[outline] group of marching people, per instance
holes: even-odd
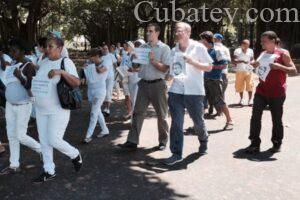
[[[175,28],[175,45],[172,49],[158,39],[161,31],[158,24],[152,23],[147,26],[146,33],[146,42],[141,39],[124,43],[122,48],[120,43],[111,46],[105,45],[90,50],[87,55],[88,59],[78,75],[74,64],[68,55],[60,34],[52,31],[47,38],[40,39],[36,55],[30,57],[25,55],[25,49],[20,41],[12,41],[10,45],[10,57],[0,48],[1,68],[0,73],[6,100],[5,113],[10,152],[10,166],[1,170],[0,175],[15,173],[20,170],[19,158],[20,144],[26,145],[41,155],[44,165],[44,172],[33,181],[37,183],[47,181],[55,178],[55,166],[53,162],[53,147],[67,156],[72,160],[75,171],[79,171],[82,165],[82,159],[79,151],[62,139],[70,118],[70,111],[61,107],[58,97],[56,85],[62,77],[72,87],[78,87],[81,83],[80,78],[85,79],[87,84],[87,94],[91,109],[89,125],[84,137],[84,143],[88,144],[92,141],[95,128],[98,121],[102,131],[96,137],[105,137],[110,133],[104,118],[110,115],[110,109],[114,88],[118,94],[121,86],[125,97],[126,119],[131,119],[131,128],[125,143],[117,145],[121,150],[137,150],[143,123],[148,108],[151,103],[157,115],[158,137],[158,143],[157,150],[164,150],[169,140],[172,155],[164,160],[165,165],[174,165],[182,160],[184,130],[183,130],[185,110],[187,110],[194,124],[192,128],[198,136],[199,142],[199,154],[206,154],[208,147],[208,134],[204,118],[207,109],[207,115],[213,115],[213,108],[217,111],[215,116],[225,115],[226,119],[224,130],[232,130],[234,126],[233,120],[225,100],[225,93],[228,82],[227,76],[229,63],[232,62],[236,71],[236,91],[241,95],[239,104],[244,105],[243,94],[244,89],[249,93],[248,105],[253,106],[250,128],[250,146],[245,149],[246,153],[254,154],[260,151],[260,134],[262,113],[265,107],[269,105],[273,123],[272,138],[273,146],[270,151],[279,153],[283,138],[282,116],[286,85],[286,73],[296,73],[295,66],[287,50],[281,48],[276,33],[269,31],[262,34],[261,41],[263,51],[256,61],[253,52],[249,47],[249,40],[243,40],[240,47],[234,51],[233,59],[231,59],[230,52],[222,43],[224,38],[221,34],[205,31],[199,35],[201,40],[197,41],[190,38],[192,30],[190,25],[180,21]],[[39,137],[39,142],[27,135],[27,129],[30,115],[35,115]],[[253,80],[253,73],[255,69],[260,70],[260,79],[252,104]],[[147,49],[146,63],[138,61],[135,49]],[[168,111],[171,116],[171,127],[167,124]],[[265,71],[261,72],[263,67],[270,71],[264,78]],[[167,80],[171,83],[171,87],[167,87]]]
[[[32,180],[37,184],[52,179],[56,176],[55,171],[55,165],[53,161],[53,148],[68,156],[71,160],[74,166],[75,171],[79,171],[82,165],[82,159],[79,150],[68,143],[63,139],[64,134],[70,118],[70,110],[63,109],[58,98],[57,89],[57,85],[62,77],[71,87],[76,87],[80,85],[80,80],[78,76],[76,68],[72,60],[62,54],[67,51],[64,47],[64,42],[58,32],[51,32],[47,38],[41,39],[38,47],[40,55],[34,62],[28,55],[25,42],[18,39],[12,39],[9,43],[9,52],[12,59],[1,59],[1,80],[5,86],[5,96],[6,100],[5,109],[6,127],[9,144],[10,156],[10,165],[0,171],[1,176],[16,173],[20,171],[20,144],[24,145],[37,152],[43,162],[44,172]],[[39,142],[27,135],[28,123],[33,112],[35,116],[39,138]],[[8,57],[8,55],[1,52],[1,58]],[[37,87],[37,91],[32,89]],[[64,66],[64,71],[61,67]]]

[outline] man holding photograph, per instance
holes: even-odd
[[[172,154],[172,156],[163,161],[165,165],[173,165],[182,160],[183,142],[183,129],[185,109],[187,110],[194,124],[195,131],[198,135],[198,138],[200,143],[199,152],[201,155],[205,154],[207,150],[208,134],[204,121],[204,107],[203,102],[205,94],[204,83],[204,72],[212,70],[212,63],[213,61],[209,55],[205,46],[198,42],[190,39],[191,31],[191,25],[181,22],[176,24],[175,35],[178,42],[172,50],[172,54],[177,55],[182,53],[185,64],[181,73],[174,74],[174,62],[177,58],[173,60],[173,64],[170,71],[170,75],[174,77],[174,80],[170,89],[168,103],[172,119],[170,133],[170,147]]]
[[[149,63],[140,65],[139,78],[141,78],[138,84],[138,91],[137,98],[135,104],[132,121],[132,127],[129,133],[127,140],[124,144],[117,145],[123,149],[132,150],[136,150],[139,143],[139,137],[142,127],[145,115],[148,107],[151,102],[155,111],[157,115],[157,120],[159,136],[159,144],[157,148],[159,150],[165,150],[168,139],[168,130],[169,128],[166,120],[168,112],[167,97],[167,86],[165,80],[166,75],[169,69],[169,62],[170,48],[165,44],[161,42],[158,38],[160,33],[160,29],[159,25],[155,23],[152,23],[147,26],[147,43],[139,47],[142,48],[151,49],[151,52],[149,54]]]

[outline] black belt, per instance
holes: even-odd
[[[146,80],[142,79],[143,82],[151,84],[154,83],[164,80],[162,79],[148,80]]]

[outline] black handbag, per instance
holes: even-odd
[[[59,100],[61,104],[62,108],[72,110],[80,109],[81,108],[82,100],[82,96],[79,87],[73,88],[68,84],[62,76],[61,77],[61,78],[57,85],[57,89]],[[65,58],[63,58],[61,64],[61,69],[64,70],[65,70],[64,61]]]

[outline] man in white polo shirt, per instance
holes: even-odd
[[[175,35],[178,42],[172,50],[173,63],[170,69],[170,75],[175,78],[169,91],[169,95],[168,104],[172,119],[170,133],[170,147],[172,154],[172,156],[163,161],[167,165],[173,165],[182,160],[183,142],[183,127],[185,110],[186,108],[194,124],[195,131],[198,135],[198,138],[200,143],[199,152],[202,155],[206,153],[207,149],[208,135],[204,121],[204,107],[203,102],[205,94],[204,83],[204,71],[211,71],[213,62],[204,45],[196,41],[190,39],[191,31],[191,25],[181,22],[176,24]]]
[[[249,64],[253,61],[254,55],[253,50],[249,48],[250,43],[249,40],[243,40],[240,48],[236,49],[234,52],[234,59],[233,63],[235,64],[236,68],[236,79],[235,86],[236,90],[240,95],[240,100],[239,104],[243,105],[243,93],[245,89],[248,93],[249,97],[248,101],[248,105],[251,105],[251,103],[253,88],[254,83],[253,82],[253,67]]]

